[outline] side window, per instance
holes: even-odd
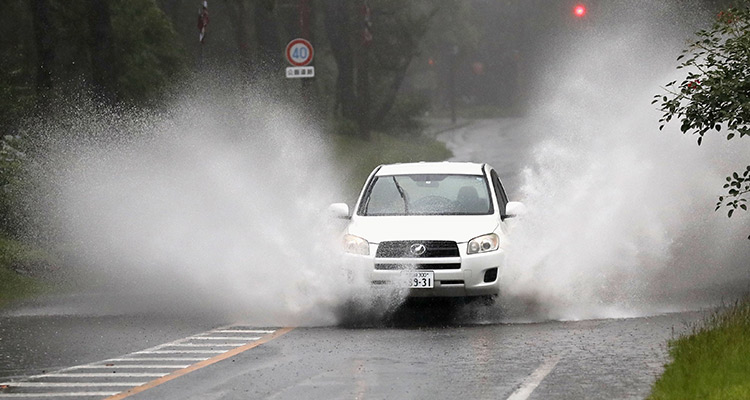
[[[495,193],[498,200],[498,204],[500,211],[501,216],[506,214],[506,206],[508,202],[507,196],[501,183],[495,170],[491,170],[491,177]]]

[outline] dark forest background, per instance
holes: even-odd
[[[198,0],[6,0],[0,13],[0,210],[3,214],[1,231],[12,231],[8,217],[16,201],[8,194],[25,154],[30,148],[23,125],[48,118],[84,98],[109,107],[154,110],[164,106],[186,86],[223,84],[246,85],[247,90],[263,91],[314,116],[330,131],[368,141],[372,131],[396,136],[419,131],[424,117],[484,117],[524,115],[530,86],[559,41],[573,41],[582,35],[593,34],[592,21],[615,18],[623,5],[617,0],[260,0],[208,0],[210,21],[204,43],[198,42],[198,16],[203,2]],[[285,79],[284,47],[297,36],[309,39],[315,47],[315,79]],[[697,0],[685,5],[711,11],[727,4],[723,0]],[[651,5],[646,12],[665,13],[664,23],[674,23],[673,8]],[[579,2],[589,8],[586,16],[578,19],[572,11]]]
[[[582,1],[590,9],[585,19],[572,16],[575,0],[211,0],[207,3],[210,17],[205,43],[198,42],[197,19],[202,0],[7,0],[0,15],[0,134],[12,135],[21,119],[44,111],[49,104],[71,98],[71,92],[85,92],[105,102],[153,106],[163,101],[170,88],[205,74],[225,74],[247,82],[267,80],[282,88],[281,95],[293,99],[302,97],[325,118],[335,118],[354,123],[365,138],[370,130],[406,125],[415,117],[431,113],[446,116],[458,108],[504,115],[522,114],[525,104],[524,89],[530,80],[534,65],[542,60],[550,37],[580,34],[586,28],[587,18],[600,18],[608,12],[607,0]],[[284,78],[284,46],[297,36],[309,39],[315,47],[316,78],[306,83]],[[706,7],[717,7],[721,1],[703,0]]]

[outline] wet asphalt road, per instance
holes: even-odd
[[[525,399],[640,399],[645,397],[667,358],[666,342],[701,319],[702,313],[681,313],[639,318],[564,322],[504,323],[501,309],[440,303],[405,305],[386,320],[369,320],[364,325],[309,328],[297,328],[268,342],[130,397],[136,399],[448,399],[460,397],[482,399],[508,399],[541,372],[545,374]],[[56,315],[43,315],[50,306],[43,302],[10,308],[0,316],[1,381],[20,380],[27,376],[116,357],[225,325],[228,321],[190,318],[151,313],[94,315],[82,303]],[[66,389],[25,389],[24,394],[32,390],[66,392]],[[58,306],[67,300],[59,298],[54,300]]]
[[[667,341],[701,319],[702,313],[681,313],[640,318],[563,322],[509,323],[500,308],[486,309],[456,305],[420,305],[403,307],[387,320],[370,320],[362,326],[339,326],[312,328],[296,328],[282,336],[128,398],[139,399],[450,399],[460,397],[471,399],[644,399],[667,359]],[[107,295],[80,295],[45,299],[25,303],[0,311],[0,382],[23,380],[29,376],[110,359],[235,323],[212,315],[186,315],[165,310],[126,310]],[[458,160],[488,162],[501,171],[518,171],[526,161],[523,157],[533,137],[510,133],[522,126],[519,120],[480,121],[437,137],[446,141]],[[509,173],[502,177],[512,199],[520,184],[518,175]],[[0,390],[0,396],[46,390],[35,388],[19,391]],[[491,142],[493,146],[476,145]]]
[[[395,327],[384,329],[347,329],[337,328],[297,329],[273,341],[219,364],[213,365],[133,397],[137,399],[211,399],[215,398],[238,399],[258,398],[279,399],[508,399],[542,364],[558,361],[529,398],[534,399],[640,399],[646,396],[665,359],[665,343],[672,333],[672,328],[684,326],[684,320],[694,320],[697,315],[681,314],[638,319],[475,326]]]

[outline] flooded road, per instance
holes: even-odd
[[[130,399],[237,399],[258,398],[281,399],[382,399],[389,398],[426,399],[472,398],[483,399],[607,398],[616,399],[637,399],[645,397],[667,358],[666,341],[685,331],[705,315],[697,311],[640,318],[576,321],[548,321],[532,323],[470,322],[472,310],[460,308],[447,313],[443,303],[436,307],[411,305],[397,312],[393,319],[363,328],[333,327],[304,328],[260,327],[178,316],[134,314],[114,315],[31,315],[32,307],[12,309],[0,318],[0,352],[3,356],[1,398],[58,398],[103,398],[140,386]],[[256,346],[253,341],[268,340]]]
[[[615,312],[609,317],[559,320],[549,317],[535,304],[504,302],[492,308],[441,303],[404,305],[386,320],[371,320],[355,326],[303,327],[263,326],[208,313],[194,314],[180,310],[128,307],[122,305],[129,300],[110,293],[41,299],[9,308],[0,313],[0,383],[8,387],[0,390],[0,398],[103,398],[133,394],[132,399],[236,399],[259,398],[286,399],[373,399],[396,398],[416,399],[481,398],[503,399],[588,398],[636,399],[645,397],[667,358],[667,341],[701,320],[705,313],[657,311],[624,318]],[[520,120],[478,121],[438,136],[454,151],[456,160],[485,160],[506,173],[502,178],[510,189],[523,184],[518,172],[528,162],[529,146],[536,141],[531,135],[518,134],[523,125]],[[512,198],[520,191],[509,189]]]

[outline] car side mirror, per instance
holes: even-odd
[[[350,219],[349,210],[349,206],[345,203],[333,203],[328,208],[328,213],[331,218],[344,219]]]
[[[506,204],[505,218],[511,218],[521,216],[526,214],[527,210],[524,204],[520,202],[511,201]]]

